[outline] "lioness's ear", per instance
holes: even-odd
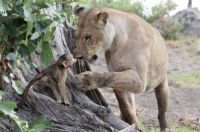
[[[76,5],[74,9],[74,14],[78,16],[80,16],[80,15],[85,9],[85,8],[78,5]]]
[[[107,12],[103,11],[102,11],[98,13],[96,17],[96,20],[100,27],[101,27],[106,25],[108,16],[109,16]]]

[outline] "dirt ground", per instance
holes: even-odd
[[[169,80],[170,88],[170,96],[169,103],[168,118],[171,125],[184,120],[189,123],[184,125],[191,125],[190,123],[196,124],[200,126],[200,85],[195,85],[195,87],[181,84],[174,80]],[[197,52],[198,48],[198,41],[194,39],[186,39],[184,40],[167,42],[168,49],[170,61],[169,59],[169,68],[168,73],[170,77],[171,74],[176,75],[180,75],[183,73],[199,73],[200,76],[200,56]],[[157,109],[157,105],[155,96],[154,91],[148,91],[144,93],[136,94],[135,96],[137,111],[138,116],[140,120],[145,124],[156,126],[158,126],[157,115],[158,110]],[[109,103],[111,108],[116,115],[120,114],[117,101],[112,89],[108,88],[109,89],[101,89],[103,95]],[[106,71],[106,66],[103,59],[100,59],[96,64],[92,66],[92,70],[97,71]]]

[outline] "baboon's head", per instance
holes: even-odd
[[[74,50],[73,51],[75,58],[84,57],[82,58],[91,62],[92,61],[97,60],[99,54],[104,51],[105,36],[105,27],[107,23],[108,13],[99,9],[94,9],[86,10],[82,7],[76,6],[75,9],[75,14],[78,16],[77,27],[78,28],[76,34],[76,46]]]
[[[73,56],[70,52],[69,54],[64,54],[61,56],[59,58],[57,62],[58,66],[60,66],[64,68],[67,68],[72,66],[76,61],[76,58],[75,60]]]

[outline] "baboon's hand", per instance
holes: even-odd
[[[73,81],[76,87],[77,88],[84,91],[90,90],[98,88],[98,84],[97,79],[98,81],[97,76],[98,76],[97,73],[91,72],[92,71],[89,71],[76,75],[75,76],[73,79]]]

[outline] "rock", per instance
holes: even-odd
[[[177,19],[179,21],[183,23],[183,28],[181,32],[183,35],[187,35],[191,36],[200,37],[200,11],[196,8],[187,8],[187,9],[180,11],[176,14],[173,17]]]

